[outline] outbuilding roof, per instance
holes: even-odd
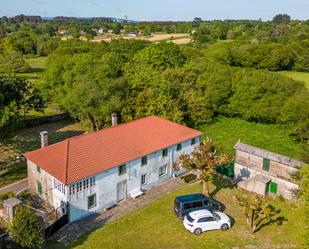
[[[61,142],[44,147],[34,151],[25,153],[25,157],[65,184],[69,184],[128,162],[143,156],[195,137],[202,136],[201,132],[156,116],[150,116],[148,117],[139,119],[101,130],[67,139]]]

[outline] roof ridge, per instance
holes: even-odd
[[[66,140],[71,139],[69,140],[74,140],[80,137],[84,137],[90,135],[97,134],[97,133],[111,129],[113,129],[126,125],[134,123],[134,122],[149,118],[153,117],[163,119],[170,122],[175,123],[171,121],[154,115],[150,115],[145,117],[135,119],[133,120],[118,124],[114,126],[102,128],[101,130],[90,132],[82,134],[72,137],[66,139]],[[179,123],[178,125],[180,125]],[[190,128],[189,126],[188,128]]]

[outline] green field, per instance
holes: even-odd
[[[32,58],[28,58],[24,60],[30,65],[31,69],[31,71],[27,73],[17,73],[18,76],[21,76],[25,78],[29,81],[34,84],[38,84],[42,81],[43,75],[46,69],[46,65],[47,57],[34,57]],[[40,112],[33,110],[30,111],[26,114],[25,119],[29,119],[42,117],[45,116],[49,116],[62,113],[57,106],[53,105],[48,105],[44,110],[44,112]]]
[[[239,140],[244,143],[259,147],[275,152],[292,157],[297,159],[301,159],[303,150],[301,144],[295,142],[289,135],[292,131],[289,129],[275,125],[261,124],[250,122],[235,118],[226,118],[222,117],[212,124],[204,126],[200,130],[204,132],[204,137],[211,137],[218,146],[223,150],[229,153],[233,158],[234,154],[233,146]]]
[[[70,137],[82,134],[84,131],[80,128],[79,124],[71,120],[65,120],[61,121],[20,130],[13,138],[7,141],[0,141],[0,187],[7,184],[11,183],[22,178],[26,177],[26,171],[25,164],[16,164],[15,161],[16,156],[20,156],[25,152],[30,151],[36,149],[40,147],[40,132],[45,130],[49,132],[49,145],[63,140]]]
[[[281,74],[291,78],[295,80],[302,81],[304,82],[306,87],[309,89],[309,73],[303,72],[287,71],[281,71],[283,72],[278,72]]]
[[[235,204],[234,195],[243,193],[240,189],[222,188],[216,195],[216,199],[220,200],[226,207],[225,212],[232,217],[235,222],[231,229],[225,232],[219,231],[209,231],[204,233],[200,236],[196,236],[186,231],[183,226],[181,221],[175,217],[172,211],[173,201],[176,195],[199,192],[203,189],[199,183],[191,185],[187,185],[181,189],[174,192],[131,214],[112,223],[108,224],[73,243],[67,248],[82,249],[92,249],[99,248],[114,249],[118,248],[129,249],[144,249],[148,248],[155,249],[170,248],[168,249],[179,248],[185,249],[206,248],[212,249],[253,248],[258,249],[269,248],[301,248],[300,242],[301,236],[301,232],[304,227],[304,220],[297,217],[302,217],[302,209],[299,203],[272,200],[271,203],[282,211],[279,216],[287,220],[280,226],[275,223],[264,227],[254,234],[250,233],[244,216],[241,208]],[[66,248],[61,244],[49,243],[49,248]]]

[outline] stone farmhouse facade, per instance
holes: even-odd
[[[291,176],[305,164],[300,161],[278,154],[255,147],[238,142],[235,146],[236,154],[234,168],[234,177],[239,187],[263,196],[271,195],[270,196],[278,195],[276,196],[282,196],[287,199],[294,199],[293,189],[297,189],[298,185],[293,182]]]
[[[47,145],[47,133],[41,133],[43,148],[24,154],[27,160],[29,188],[31,192],[37,194],[56,209],[64,213],[69,212],[69,222],[75,221],[94,213],[102,211],[133,195],[138,191],[143,192],[180,173],[173,171],[172,165],[181,154],[189,154],[199,145],[202,133],[198,131],[175,123],[155,116],[151,116],[122,124],[116,125],[115,115],[113,118],[113,127],[107,128],[100,131],[77,136],[52,145]]]

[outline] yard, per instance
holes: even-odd
[[[84,131],[80,127],[78,123],[76,123],[72,120],[65,120],[56,122],[42,125],[31,128],[23,129],[17,132],[16,136],[8,141],[0,141],[0,165],[2,170],[0,170],[0,187],[7,184],[11,183],[22,178],[26,177],[26,168],[25,164],[19,164],[14,166],[6,167],[8,165],[14,164],[16,156],[21,156],[24,152],[29,151],[36,149],[40,147],[40,132],[44,130],[49,131],[49,144],[55,143],[63,140],[70,137],[82,134]]]
[[[304,82],[306,87],[309,89],[309,73],[307,72],[302,72],[288,71],[284,71],[282,72],[278,72],[281,74],[291,78],[295,80],[302,81]]]
[[[234,203],[234,195],[243,193],[240,189],[225,188],[219,189],[215,197],[226,205],[225,212],[231,216],[236,222],[231,229],[225,232],[219,231],[204,232],[201,236],[195,236],[184,229],[181,221],[174,216],[172,209],[174,199],[177,195],[191,193],[199,192],[203,189],[200,183],[196,183],[184,187],[121,219],[115,222],[108,224],[73,243],[68,248],[81,249],[85,248],[89,249],[94,248],[135,248],[133,249],[158,248],[221,248],[300,248],[301,233],[304,226],[301,210],[301,204],[294,202],[285,202],[282,200],[271,200],[271,203],[281,210],[280,216],[286,219],[280,226],[275,223],[262,227],[260,231],[252,235],[249,231],[241,208]],[[65,248],[62,244],[49,243],[49,248]]]
[[[249,122],[236,118],[228,118],[222,117],[217,119],[214,123],[201,127],[200,130],[204,132],[204,137],[211,137],[220,148],[230,154],[231,157],[235,156],[233,147],[238,140],[245,143],[262,148],[297,159],[301,160],[304,152],[302,145],[294,141],[294,139],[289,134],[292,132],[290,128],[281,127],[277,125],[264,124]]]

